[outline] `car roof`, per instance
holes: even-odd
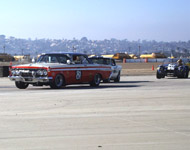
[[[50,53],[42,53],[41,55],[55,54],[63,54],[76,55],[88,55],[83,53],[69,52],[52,52]]]
[[[88,57],[91,58],[104,59],[112,59],[112,58],[100,56],[94,56],[92,57]]]

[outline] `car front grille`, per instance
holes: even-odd
[[[25,77],[33,77],[31,72],[27,73],[25,73],[21,72],[20,76]]]

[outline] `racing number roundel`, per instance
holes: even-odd
[[[76,73],[76,80],[80,80],[82,75],[82,74],[81,70],[77,70]]]

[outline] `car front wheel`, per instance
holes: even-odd
[[[156,75],[157,79],[161,79],[162,77],[162,75],[157,71]]]
[[[17,88],[22,89],[26,89],[27,88],[29,84],[27,83],[22,82],[20,81],[16,81],[15,84]]]
[[[64,77],[60,74],[59,74],[57,75],[56,75],[55,79],[50,83],[50,87],[53,89],[60,89],[64,87],[65,83]]]

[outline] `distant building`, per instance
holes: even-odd
[[[112,54],[108,55],[100,55],[103,57],[109,58],[113,58],[114,55]]]
[[[126,53],[116,53],[116,54],[102,55],[100,56],[104,57],[111,58],[119,60],[122,60],[123,58],[127,59],[131,59],[131,57]]]
[[[163,54],[159,53],[153,53],[151,54],[144,54],[140,55],[140,58],[143,59],[150,59],[161,58],[165,58],[167,57]]]
[[[13,56],[15,60],[16,61],[30,61],[30,55],[15,55],[17,56]]]
[[[124,58],[127,59],[131,59],[131,57],[126,53],[118,53],[114,54],[115,55],[111,58],[115,59],[118,59],[123,60]]]
[[[13,61],[14,61],[14,57],[13,56],[6,53],[0,53],[0,61],[6,62]]]
[[[132,58],[130,59],[137,59],[138,57],[134,54],[132,54],[128,55]]]

